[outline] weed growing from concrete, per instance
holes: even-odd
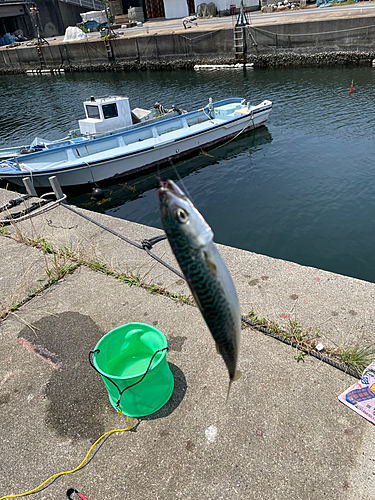
[[[46,269],[46,273],[48,277],[48,284],[51,285],[56,282],[62,278],[67,274],[71,274],[79,265],[76,263],[70,263],[60,264],[55,258],[54,263],[52,267]]]
[[[261,326],[268,326],[268,320],[265,318],[261,318],[256,315],[252,307],[251,309],[247,315],[247,316],[252,322]]]
[[[320,353],[316,348],[318,342],[319,330],[310,328],[304,330],[298,321],[290,319],[285,328],[280,327],[276,321],[270,321],[265,318],[261,318],[256,315],[252,308],[244,319],[249,319],[251,323],[267,332],[270,332],[297,349],[298,351],[294,357],[297,362],[303,361],[306,354]],[[365,346],[361,346],[358,344],[353,347],[347,348],[339,348],[341,347],[331,348],[326,346],[324,349],[324,356],[333,360],[339,360],[341,363],[360,376],[362,372],[371,362],[375,360],[375,345]]]
[[[58,255],[61,257],[72,258],[74,257],[74,253],[72,250],[67,247],[59,247],[58,251]]]
[[[53,254],[54,250],[52,244],[48,242],[42,237],[39,234],[35,240],[28,238],[27,239],[30,246],[36,247],[40,249],[43,253],[48,254]]]
[[[107,270],[106,265],[102,262],[92,261],[89,263],[89,267],[93,270],[99,271],[104,273],[107,274]]]
[[[371,362],[375,361],[375,345],[367,346],[363,347],[358,344],[352,347],[345,348],[340,352],[337,353],[337,357],[344,363],[349,366],[355,371],[361,373]]]
[[[187,297],[181,294],[177,293],[174,293],[169,295],[174,301],[183,304],[189,304],[190,302],[190,301],[189,297]]]
[[[143,284],[139,274],[138,273],[134,275],[133,272],[132,274],[131,272],[129,276],[123,275],[120,276],[120,279],[126,283],[130,286],[134,286],[139,287],[143,286]]]
[[[168,290],[155,284],[146,283],[138,273],[131,272],[130,274],[116,272],[108,267],[105,262],[81,258],[78,258],[74,251],[66,247],[60,247],[55,251],[54,246],[39,234],[35,239],[26,239],[22,238],[22,242],[33,247],[40,249],[45,254],[52,256],[52,262],[46,260],[46,268],[47,280],[37,280],[42,282],[40,287],[35,287],[27,291],[28,297],[25,299],[6,307],[0,314],[0,319],[4,319],[12,309],[16,309],[32,298],[58,281],[66,275],[71,273],[80,266],[85,266],[95,271],[111,276],[124,282],[128,285],[143,288],[153,294],[162,295],[168,297],[181,304],[187,304],[194,305],[193,297],[175,293],[171,294]],[[20,240],[18,234],[17,240]]]
[[[149,284],[147,288],[148,291],[153,294],[158,295],[162,294],[163,289],[159,286],[155,284]]]
[[[297,362],[302,361],[304,361],[305,355],[306,354],[302,351],[297,351],[297,352],[294,356],[294,358]]]

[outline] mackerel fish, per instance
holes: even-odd
[[[164,183],[160,182],[161,186],[158,191],[161,222],[173,252],[177,260],[197,305],[215,341],[217,350],[221,354],[229,373],[228,397],[232,382],[238,379],[241,373],[236,369],[240,344],[241,320],[239,302],[234,285],[227,268],[213,241],[213,232],[202,216],[183,192],[171,179]]]

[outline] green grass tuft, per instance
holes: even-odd
[[[354,347],[344,348],[341,352],[337,353],[337,357],[344,363],[351,368],[361,374],[368,365],[375,360],[375,345],[366,346],[364,347],[357,344]]]

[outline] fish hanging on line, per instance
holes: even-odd
[[[167,180],[165,184],[160,180],[161,186],[158,191],[161,222],[173,252],[178,262],[198,307],[216,343],[217,350],[223,358],[228,370],[230,379],[227,396],[228,397],[232,382],[240,378],[241,372],[236,370],[240,344],[241,318],[238,298],[234,285],[227,268],[213,241],[213,232],[202,216],[180,188],[171,180]]]

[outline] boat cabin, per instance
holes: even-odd
[[[132,114],[128,97],[107,97],[99,98],[91,97],[89,101],[84,101],[84,106],[86,118],[79,121],[80,131],[82,135],[94,135],[111,132],[129,126],[133,124]]]

